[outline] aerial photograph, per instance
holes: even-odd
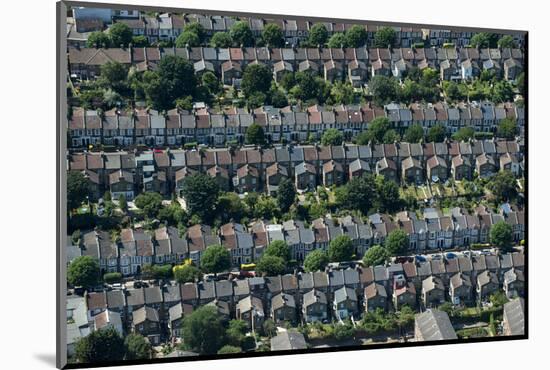
[[[66,258],[66,324],[62,322],[68,366],[157,362],[177,358],[184,360],[258,356],[263,352],[300,353],[320,349],[363,349],[414,345],[525,338],[526,311],[526,74],[527,43],[526,32],[402,25],[283,16],[231,15],[156,8],[124,9],[107,4],[102,8],[69,5],[61,23],[66,23],[66,74],[61,76],[67,115],[61,118],[66,149],[66,229],[62,252]]]

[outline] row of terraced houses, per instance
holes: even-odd
[[[126,276],[140,274],[144,265],[153,264],[179,263],[190,257],[196,265],[200,266],[202,253],[211,245],[222,245],[230,251],[232,259],[232,265],[236,267],[256,261],[261,257],[266,246],[277,239],[289,244],[292,259],[302,263],[308,253],[318,249],[327,251],[330,241],[341,235],[346,235],[352,240],[356,257],[361,258],[371,246],[383,244],[386,238],[392,231],[400,229],[406,232],[409,238],[409,249],[411,253],[468,246],[477,243],[488,243],[490,230],[493,225],[499,222],[507,222],[512,228],[514,241],[518,243],[523,240],[525,232],[524,211],[516,208],[503,207],[496,213],[480,205],[472,213],[456,207],[447,213],[427,207],[421,215],[406,211],[401,212],[393,217],[385,214],[374,214],[365,219],[349,216],[339,218],[325,217],[314,220],[309,226],[303,221],[290,220],[277,225],[266,221],[257,221],[247,226],[233,222],[223,225],[217,230],[207,225],[194,225],[182,233],[176,227],[165,227],[149,232],[140,228],[132,229],[123,229],[119,237],[114,240],[108,231],[94,230],[83,234],[78,245],[69,245],[69,256],[87,255],[99,260],[101,268],[104,272],[120,272]]]
[[[413,67],[424,69],[429,67],[438,70],[441,80],[467,80],[477,77],[484,70],[493,71],[497,77],[503,77],[507,80],[514,80],[523,70],[523,52],[519,49],[431,48],[401,48],[397,49],[385,48],[266,48],[212,48],[200,47],[178,48],[129,48],[70,48],[68,53],[69,73],[83,79],[99,76],[101,66],[109,62],[116,62],[129,66],[134,66],[137,71],[154,70],[164,56],[175,55],[193,62],[197,75],[210,70],[220,76],[225,85],[239,85],[246,65],[260,63],[272,68],[275,81],[279,81],[285,73],[300,71],[322,75],[327,81],[349,80],[356,88],[367,82],[370,77],[380,75],[402,78]]]
[[[409,262],[341,270],[332,270],[273,276],[170,284],[133,289],[117,289],[86,294],[83,301],[86,318],[81,324],[95,331],[114,326],[121,334],[134,332],[142,334],[155,344],[182,336],[181,325],[182,320],[200,306],[208,305],[215,307],[223,320],[242,319],[252,331],[258,330],[268,317],[280,324],[287,322],[294,324],[303,323],[337,321],[352,317],[359,319],[363,313],[378,309],[397,310],[406,305],[414,309],[436,307],[447,301],[457,305],[488,301],[490,295],[502,289],[509,298],[523,297],[525,288],[524,257],[520,252],[512,254],[464,257],[428,261],[417,263]]]
[[[520,177],[524,171],[523,142],[513,141],[476,140],[472,142],[416,143],[402,143],[367,145],[312,146],[282,146],[264,149],[252,147],[238,149],[176,150],[98,152],[81,152],[68,154],[67,165],[70,171],[82,171],[90,183],[92,198],[96,199],[108,189],[116,199],[123,193],[127,199],[133,199],[139,191],[155,191],[167,196],[173,193],[179,195],[185,185],[185,178],[198,172],[205,173],[217,180],[221,190],[241,192],[263,191],[274,195],[282,179],[292,179],[298,191],[314,190],[320,184],[326,187],[341,185],[353,178],[370,173],[382,176],[391,181],[420,184],[427,180],[437,182],[452,178],[456,180],[472,179],[475,174],[486,178],[501,170],[507,170]]]
[[[177,146],[187,143],[194,143],[221,146],[229,142],[244,143],[247,129],[254,123],[262,126],[267,140],[271,142],[303,142],[313,138],[318,140],[325,130],[333,128],[339,130],[348,139],[367,129],[369,125],[374,119],[383,117],[388,118],[393,128],[402,132],[415,123],[421,125],[425,131],[438,124],[446,127],[449,133],[455,132],[462,127],[470,127],[479,132],[495,132],[502,121],[507,118],[514,119],[522,132],[525,124],[525,109],[513,103],[497,104],[486,101],[450,105],[445,103],[404,105],[392,103],[382,107],[371,105],[341,105],[333,107],[311,106],[303,110],[296,106],[279,109],[268,105],[251,111],[238,108],[230,108],[220,112],[205,106],[188,111],[175,108],[162,113],[152,109],[138,109],[129,111],[114,109],[108,111],[88,110],[75,107],[68,123],[69,147],[80,148],[100,144],[127,147],[133,145],[164,146]]]

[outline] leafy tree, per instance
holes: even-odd
[[[162,222],[169,225],[176,225],[182,222],[186,222],[188,217],[188,216],[181,206],[176,200],[172,200],[171,204],[169,206],[161,208],[156,217]]]
[[[338,130],[334,128],[328,128],[323,134],[321,140],[322,145],[326,146],[331,145],[341,145],[343,141],[343,134]]]
[[[230,35],[233,41],[236,45],[241,46],[248,47],[253,46],[254,38],[252,33],[248,24],[242,21],[238,21],[232,26],[230,31]]]
[[[243,341],[244,341],[245,335],[248,329],[246,322],[242,320],[238,320],[234,319],[235,320],[230,320],[226,332],[227,344],[240,347]]]
[[[205,174],[195,174],[185,178],[183,186],[182,194],[186,202],[187,208],[190,214],[195,214],[204,220],[208,219],[212,214],[216,208],[218,197],[220,191],[219,186],[215,179]]]
[[[518,131],[516,120],[512,118],[504,118],[500,123],[497,130],[497,135],[502,138],[511,139],[509,140],[514,139]]]
[[[193,33],[197,35],[201,43],[205,40],[206,36],[206,33],[203,26],[199,23],[198,22],[194,22],[185,26],[184,31],[184,33],[187,32]]]
[[[94,331],[85,337],[81,338],[76,344],[75,349],[75,355],[79,362],[88,363],[92,363],[122,360],[125,352],[124,341],[115,328],[108,328],[103,330]]]
[[[227,32],[216,32],[212,37],[210,40],[210,44],[212,47],[223,48],[227,48],[232,46],[233,42],[231,35]]]
[[[337,32],[332,35],[328,41],[327,46],[330,48],[335,48],[346,47],[347,45],[347,40],[345,34],[341,32]]]
[[[506,48],[513,48],[517,47],[517,46],[512,36],[510,35],[505,35],[499,39],[497,43],[498,47],[503,49]]]
[[[177,37],[176,42],[176,47],[181,48],[187,47],[188,46],[192,47],[196,47],[201,45],[201,41],[199,37],[196,33],[190,31],[186,31],[184,32],[183,32]]]
[[[192,313],[184,318],[182,330],[185,345],[190,349],[197,351],[202,354],[214,354],[221,348],[224,342],[225,331],[220,317],[215,307],[207,306],[201,306]]]
[[[498,201],[504,201],[512,199],[517,195],[517,185],[516,180],[512,172],[507,170],[500,171],[491,178],[490,182],[487,184],[487,188],[491,191]]]
[[[318,45],[323,45],[327,42],[328,36],[328,32],[324,24],[320,23],[317,23],[312,27],[310,31],[308,40],[310,44],[317,46]]]
[[[414,324],[415,315],[415,311],[410,307],[407,305],[403,305],[400,309],[396,314],[396,322],[400,328],[411,328]]]
[[[285,93],[279,89],[275,89],[271,91],[271,103],[274,107],[278,108],[282,108],[287,106],[288,105],[288,101],[287,97]],[[289,73],[285,74],[288,75],[292,75]]]
[[[359,25],[353,25],[345,34],[346,39],[346,43],[345,43],[347,47],[357,48],[365,45],[367,38],[367,33],[364,27]]]
[[[341,81],[336,81],[332,86],[330,90],[330,100],[332,104],[352,104],[355,99],[355,93],[353,87],[348,83],[344,83]]]
[[[405,231],[399,229],[391,231],[385,241],[385,247],[389,254],[395,256],[404,254],[407,250],[409,245],[409,240],[408,236]]]
[[[286,263],[284,259],[280,257],[273,255],[263,255],[260,259],[256,265],[256,271],[260,273],[264,273],[266,275],[272,276],[276,275],[280,275],[284,273],[286,269]]]
[[[281,209],[281,211],[286,212],[290,209],[291,206],[294,202],[296,195],[296,191],[292,180],[285,178],[279,184],[277,191],[277,196],[276,194],[278,204]]]
[[[516,80],[516,84],[520,94],[523,95],[525,94],[525,76],[524,72],[523,72],[519,74]]]
[[[246,137],[245,139],[247,144],[263,145],[266,143],[265,134],[263,128],[259,124],[255,123],[252,123],[246,131]]]
[[[345,324],[335,324],[333,333],[336,340],[343,340],[352,338],[355,334],[355,328],[351,322],[352,321],[347,321],[343,323]]]
[[[134,48],[135,47],[149,47],[150,45],[148,40],[147,37],[146,37],[142,35],[137,35],[139,36],[133,36],[131,41]]]
[[[398,210],[401,205],[401,201],[399,191],[399,186],[393,181],[385,179],[382,175],[376,178],[376,189],[377,199],[376,201],[378,209],[383,212],[388,212],[392,213]]]
[[[257,218],[270,219],[279,215],[280,214],[280,210],[277,203],[273,197],[267,196],[261,196],[258,200],[254,207],[254,216]]]
[[[138,195],[135,199],[134,204],[144,212],[149,218],[156,217],[162,207],[162,197],[159,193],[153,192],[145,192]]]
[[[227,249],[220,245],[213,245],[207,247],[203,254],[201,258],[201,266],[204,271],[208,273],[217,273],[222,272],[228,270],[231,266],[231,257],[230,253]]]
[[[383,143],[388,144],[401,141],[401,138],[399,134],[396,130],[392,129],[389,129],[384,135],[383,139]]]
[[[236,193],[232,192],[228,192],[219,196],[217,204],[217,209],[216,213],[221,217],[222,222],[226,222],[230,220],[235,220],[236,222],[240,222],[241,218],[245,217],[248,211],[246,205],[239,197]]]
[[[434,126],[433,126],[428,130],[427,139],[428,142],[442,142],[445,140],[446,134],[446,128],[442,125],[438,124]]]
[[[282,30],[275,24],[269,24],[264,27],[262,34],[262,38],[266,45],[270,47],[277,48],[282,48],[285,44],[284,36]]]
[[[409,126],[405,132],[404,136],[404,140],[409,143],[416,143],[420,142],[423,138],[424,136],[424,132],[423,127],[419,124],[414,124],[410,126]]]
[[[153,277],[153,278],[161,280],[161,279],[165,279],[167,280],[172,278],[173,274],[172,270],[172,266],[169,264],[165,264],[161,265],[153,265],[151,270]]]
[[[193,282],[198,279],[202,276],[201,271],[195,266],[191,264],[185,264],[179,265],[174,266],[173,270],[173,274],[176,281],[181,284],[188,282]]]
[[[460,141],[468,141],[469,139],[473,139],[475,135],[475,130],[471,127],[461,127],[457,132],[452,135],[453,140]]]
[[[368,174],[361,177],[355,177],[348,182],[347,184],[340,187],[336,190],[336,199],[339,205],[346,209],[357,210],[361,211],[363,214],[367,214],[373,204],[373,199],[376,193],[376,187],[373,175]]]
[[[379,245],[375,245],[368,249],[363,258],[363,263],[367,266],[372,266],[381,265],[385,263],[389,256],[387,250],[383,247]]]
[[[247,97],[251,95],[256,92],[261,92],[267,94],[271,86],[272,77],[272,73],[266,65],[260,64],[251,64],[246,67],[243,76],[242,80],[241,87],[244,93]]]
[[[113,89],[116,91],[121,91],[122,88],[126,86],[126,84],[128,77],[128,67],[121,63],[113,61],[111,61],[104,64],[100,66],[100,83],[105,86]]]
[[[277,333],[277,328],[275,322],[271,319],[266,319],[262,325],[262,329],[265,336],[271,337],[275,336]]]
[[[317,249],[309,253],[308,253],[304,261],[304,267],[307,272],[311,272],[320,271],[324,270],[329,261],[327,254],[324,250]]]
[[[67,206],[69,210],[72,210],[79,207],[81,203],[85,200],[89,193],[90,189],[89,182],[81,172],[71,171],[67,175]]]
[[[98,284],[100,269],[98,261],[90,256],[81,256],[74,259],[69,265],[67,272],[67,280],[71,285],[75,286],[90,287]]]
[[[378,48],[386,48],[395,44],[396,40],[396,34],[395,30],[391,27],[384,27],[375,32],[374,39],[374,46]]]
[[[132,41],[133,35],[132,31],[129,26],[123,23],[114,23],[109,29],[109,35],[111,42],[112,47],[119,47],[122,45],[126,48]]]
[[[126,198],[124,194],[121,194],[118,199],[119,204],[119,208],[123,211],[125,212],[128,210],[128,206]]]
[[[510,250],[512,245],[513,239],[513,234],[512,227],[504,221],[499,221],[491,227],[490,234],[490,240],[492,244],[506,251]]]
[[[495,307],[503,307],[506,302],[507,304],[508,300],[508,299],[505,294],[502,290],[500,290],[490,295],[489,300],[493,305]]]
[[[285,242],[281,240],[276,240],[272,242],[266,247],[266,248],[264,252],[264,256],[274,256],[282,258],[285,262],[287,262],[291,259],[290,249],[286,242]]]
[[[383,75],[377,75],[372,78],[369,84],[369,89],[373,96],[373,100],[377,105],[382,106],[398,99],[400,90],[397,79],[393,77],[381,76]]]
[[[202,85],[203,86],[207,88],[211,95],[212,94],[217,94],[221,91],[222,87],[220,81],[214,73],[210,71],[205,71],[207,72],[204,72],[201,79]]]
[[[111,41],[109,37],[110,36],[105,33],[100,31],[97,31],[93,32],[89,35],[87,40],[87,44],[86,44],[88,48],[107,48],[111,45]]]
[[[493,47],[495,46],[497,41],[496,39],[497,35],[489,33],[483,32],[479,33],[476,33],[470,40],[470,45],[474,47],[486,48]]]
[[[512,85],[507,81],[499,81],[494,84],[491,97],[492,97],[492,100],[498,103],[503,102],[508,102],[513,101],[515,94]]]
[[[107,273],[103,275],[103,281],[108,284],[120,282],[122,278],[122,274],[118,272],[110,272],[112,273]]]
[[[336,262],[347,261],[351,260],[354,252],[354,249],[352,241],[349,236],[345,235],[339,235],[330,242],[328,252],[328,256],[331,262]]]
[[[452,101],[457,101],[464,100],[466,97],[462,92],[457,82],[452,81],[444,81],[443,85],[443,89],[447,98]]]
[[[146,71],[143,76],[143,86],[145,94],[155,109],[162,110],[171,109],[174,105],[176,100],[183,97],[191,95],[195,93],[197,83],[193,66],[190,62],[180,57],[168,55],[162,58],[158,65],[157,72]]]
[[[388,118],[384,117],[378,117],[371,121],[371,122],[368,126],[367,130],[358,135],[356,139],[357,144],[362,145],[366,145],[371,141],[374,143],[383,143],[386,132],[391,129],[391,124]]]
[[[132,333],[125,337],[124,343],[126,348],[126,359],[131,360],[150,359],[152,356],[152,347],[149,341],[139,334]]]
[[[242,352],[242,349],[240,347],[236,346],[229,345],[225,345],[216,353],[219,354],[225,354],[238,353]]]

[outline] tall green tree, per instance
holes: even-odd
[[[499,125],[497,131],[497,135],[502,138],[507,138],[505,139],[513,140],[517,134],[518,130],[517,124],[515,119],[506,117],[502,120]]]
[[[346,47],[347,45],[347,40],[345,34],[341,32],[337,32],[332,35],[328,41],[327,46],[330,48],[337,48]]]
[[[376,203],[377,206],[380,211],[385,212],[391,213],[396,212],[400,208],[401,204],[401,200],[399,191],[399,187],[394,181],[385,179],[383,176],[378,176],[376,179],[376,192],[377,196]]]
[[[500,171],[492,177],[487,185],[487,187],[493,194],[499,202],[510,200],[516,197],[517,193],[517,183],[515,177],[511,171],[507,170],[502,170],[504,171]]]
[[[99,82],[104,86],[111,88],[116,91],[120,92],[127,86],[128,76],[128,67],[121,63],[115,61],[111,61],[104,64],[100,66],[100,77]]]
[[[324,250],[317,249],[309,253],[308,253],[304,261],[304,267],[305,271],[309,272],[313,272],[320,271],[324,270],[329,261],[328,255]]]
[[[134,204],[145,213],[148,217],[152,218],[157,216],[162,207],[162,197],[160,193],[152,192],[145,192],[138,195],[135,199]]]
[[[189,282],[193,282],[198,279],[202,276],[201,272],[196,266],[189,264],[185,264],[183,265],[175,266],[173,270],[174,278],[178,283],[183,284]]]
[[[416,143],[420,142],[423,138],[424,136],[424,132],[423,127],[419,124],[414,124],[410,126],[409,126],[405,132],[404,136],[404,140],[409,143]]]
[[[152,356],[152,347],[150,342],[146,338],[139,334],[132,333],[125,337],[124,343],[126,348],[126,355],[125,359],[132,360],[139,360],[150,359]]]
[[[447,134],[446,129],[443,125],[439,124],[435,124],[437,125],[433,126],[428,130],[427,139],[428,142],[442,142],[445,140],[446,134]]]
[[[101,31],[93,31],[88,37],[86,44],[88,48],[106,48],[110,47],[111,43],[111,40],[107,34]]]
[[[390,255],[394,256],[403,255],[407,251],[409,244],[409,240],[408,236],[405,231],[399,229],[391,231],[387,237],[384,244],[387,251]]]
[[[247,128],[246,133],[245,140],[247,144],[263,145],[266,143],[265,134],[263,128],[259,124],[255,123],[253,123]]]
[[[499,221],[491,227],[490,234],[490,240],[492,244],[505,251],[509,251],[511,248],[513,240],[513,231],[511,226],[504,221]]]
[[[192,47],[196,47],[201,45],[201,41],[199,37],[196,33],[189,31],[183,31],[177,38],[175,43],[178,48]]]
[[[201,24],[197,22],[193,22],[185,26],[184,31],[184,32],[188,32],[193,33],[197,35],[201,43],[205,40],[206,36],[206,32],[204,28]]]
[[[275,48],[282,48],[285,44],[284,36],[282,31],[278,25],[272,23],[265,26],[262,32],[262,38],[265,44],[270,47]]]
[[[202,270],[208,273],[219,273],[228,270],[231,266],[231,257],[230,253],[227,249],[220,245],[213,245],[207,247],[202,256],[200,261]]]
[[[348,47],[357,48],[365,45],[367,38],[367,33],[365,27],[358,25],[354,25],[345,33],[346,41],[346,46]]]
[[[457,132],[452,135],[453,140],[460,141],[467,141],[474,138],[475,136],[475,130],[471,127],[461,127]]]
[[[385,48],[394,46],[396,42],[396,31],[391,27],[383,27],[376,31],[374,38],[374,46],[378,48]]]
[[[99,265],[98,260],[90,256],[81,256],[76,258],[69,264],[67,272],[67,280],[70,284],[74,286],[91,287],[96,285],[99,281],[100,269]]]
[[[369,90],[373,96],[373,100],[377,105],[382,106],[398,99],[400,92],[400,88],[397,79],[393,77],[389,77],[381,75],[377,75],[372,78],[369,84]]]
[[[512,36],[510,35],[505,35],[499,39],[497,43],[498,47],[503,49],[506,48],[516,48],[517,46]]]
[[[93,363],[123,360],[125,353],[124,340],[114,328],[107,328],[107,329],[95,331],[84,337],[77,342],[75,348],[75,355],[78,361],[84,363]]]
[[[265,275],[272,276],[284,274],[286,270],[286,263],[284,259],[280,257],[273,255],[263,255],[260,259],[256,265],[256,271]]]
[[[215,210],[220,190],[219,186],[215,179],[205,174],[195,174],[185,178],[183,185],[182,194],[186,202],[187,208],[190,214],[196,214],[204,221],[210,218],[213,214]]]
[[[327,41],[328,37],[328,32],[324,24],[320,23],[317,23],[311,28],[308,39],[310,44],[314,45],[315,46],[319,45],[323,46]]]
[[[476,47],[483,48],[495,47],[497,43],[498,39],[498,37],[496,34],[484,32],[479,32],[481,33],[476,33],[470,40],[470,46]]]
[[[347,261],[351,260],[354,252],[354,249],[352,241],[349,236],[345,235],[339,235],[330,242],[328,252],[329,260],[333,262],[338,262]]]
[[[286,262],[290,261],[291,256],[290,249],[286,242],[279,240],[275,240],[269,244],[266,248],[264,252],[264,256],[274,256],[282,258]]]
[[[383,143],[385,134],[391,129],[391,123],[387,117],[379,117],[372,120],[368,126],[367,130],[358,135],[356,139],[357,144],[361,145],[365,145],[369,143],[370,140],[373,143]]]
[[[109,35],[111,42],[112,47],[118,47],[122,46],[127,47],[132,41],[133,34],[129,26],[123,23],[114,23],[109,29]]]
[[[379,245],[376,245],[369,248],[366,252],[363,258],[363,262],[366,266],[370,266],[383,265],[389,257],[387,250],[383,247]]]
[[[241,87],[244,93],[247,97],[259,92],[266,94],[268,93],[270,89],[273,76],[270,70],[266,65],[260,64],[251,64],[246,67],[244,71],[242,80]]]
[[[82,202],[86,199],[90,192],[90,186],[88,181],[85,177],[81,172],[74,171],[70,171],[67,175],[67,206],[68,210],[72,210],[78,208]]]
[[[227,48],[232,46],[233,42],[231,35],[227,32],[216,32],[212,37],[210,40],[210,44],[212,47],[223,48]]]
[[[321,138],[321,144],[324,146],[332,145],[336,146],[337,145],[341,145],[343,141],[343,135],[338,129],[332,128],[328,128],[330,129],[325,130]]]
[[[337,203],[345,209],[358,210],[365,214],[367,214],[372,206],[375,198],[376,190],[376,186],[374,176],[370,174],[366,174],[361,177],[354,177],[346,184],[336,189],[336,194],[335,194]]]
[[[189,349],[199,352],[201,354],[215,354],[223,345],[225,338],[225,330],[216,308],[209,306],[201,306],[192,313],[184,318],[182,330],[183,332],[184,345]]]
[[[287,212],[294,203],[296,196],[296,191],[292,180],[285,178],[279,184],[277,191],[277,201],[279,206],[283,212]]]
[[[234,23],[230,30],[230,35],[233,41],[237,46],[241,46],[248,47],[253,46],[254,42],[254,38],[249,26],[246,22],[242,21],[237,21],[239,22]]]

